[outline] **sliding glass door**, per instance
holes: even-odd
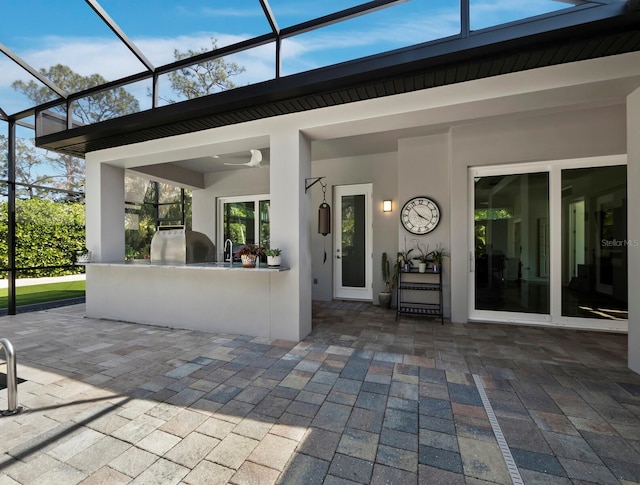
[[[524,173],[478,177],[474,181],[475,198],[474,209],[475,264],[475,309],[483,310],[517,312],[539,314],[549,314],[550,303],[549,274],[549,180],[548,173]]]
[[[562,170],[562,316],[604,319],[628,319],[627,254],[627,211],[626,166],[603,167]]]
[[[596,159],[560,161],[470,169],[470,184],[473,191],[470,228],[472,244],[470,251],[470,319],[522,323],[549,323],[588,328],[626,329],[627,309],[627,249],[629,242],[626,238],[626,160],[621,157],[603,157]]]

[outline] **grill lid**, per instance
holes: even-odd
[[[177,264],[183,264],[207,262],[214,262],[216,258],[215,246],[208,236],[200,232],[185,229],[181,226],[160,226],[152,238],[150,250],[150,259],[152,263]]]

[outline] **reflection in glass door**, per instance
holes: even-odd
[[[638,243],[627,240],[627,184],[625,156],[590,158],[471,169],[469,181],[473,189],[472,243],[470,259],[470,319],[529,323],[552,323],[571,327],[623,331],[628,327],[628,247]]]
[[[562,253],[563,257],[562,274],[562,316],[619,320],[628,319],[627,250],[627,210],[626,165],[562,170]]]
[[[372,296],[372,280],[371,257],[372,253],[371,230],[371,184],[339,186],[334,187],[334,199],[335,203],[334,216],[334,297],[339,298],[370,300]]]
[[[525,173],[478,177],[474,179],[475,292],[475,310],[482,310],[525,313],[548,314],[550,310],[549,269],[549,180],[548,173]]]

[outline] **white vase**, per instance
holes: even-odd
[[[418,263],[418,269],[419,273],[425,273],[426,271],[427,264],[422,262]]]
[[[279,267],[281,264],[281,257],[282,256],[279,255],[275,256],[267,256],[267,263],[269,267]]]

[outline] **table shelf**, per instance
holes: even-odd
[[[397,310],[396,321],[401,314],[418,316],[439,317],[442,325],[444,323],[442,289],[442,274],[441,270],[436,272],[429,270],[424,273],[420,273],[416,270],[412,270],[407,272],[400,272],[398,276],[397,293]]]

